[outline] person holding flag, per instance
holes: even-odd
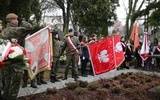
[[[18,63],[20,62],[14,62],[14,63],[6,65],[5,65],[3,70],[4,72],[4,76],[5,80],[4,78],[5,83],[4,87],[3,100],[16,100],[16,98],[17,98],[20,87],[21,80],[24,72],[23,66],[20,66]],[[32,28],[33,28],[31,24],[27,22],[22,19],[20,19],[17,15],[13,13],[9,13],[6,17],[7,27],[3,30],[1,34],[2,38],[7,39],[11,41],[13,39],[17,39],[19,44],[23,47],[24,47],[25,40],[23,39],[30,33],[28,32],[32,30]]]
[[[126,51],[126,47],[125,40],[124,36],[122,36],[120,42],[121,40],[122,49],[125,56]],[[126,66],[125,60],[124,60],[120,67],[117,68],[117,70],[125,68]]]
[[[147,71],[151,71],[152,69],[152,58],[149,58],[149,56],[146,60],[146,69]],[[150,40],[148,40],[148,43],[149,55],[153,55],[153,45],[152,45]]]
[[[61,80],[66,80],[68,75],[69,69],[70,64],[72,63],[72,67],[74,74],[74,81],[77,81],[78,76],[78,72],[77,61],[79,57],[80,53],[81,55],[80,48],[80,43],[78,37],[74,36],[74,31],[73,29],[69,29],[69,35],[65,37],[65,41],[63,46],[62,47],[61,56],[65,49],[66,51],[66,55],[67,59],[65,69],[65,73],[63,74],[65,74],[63,79]]]
[[[136,64],[135,68],[142,67],[141,65],[142,61],[142,59],[140,55],[140,52],[142,44],[140,41],[139,45],[135,50],[135,56]]]
[[[126,64],[125,68],[128,69],[129,69],[129,64],[131,60],[132,62],[132,58],[131,55],[133,54],[131,44],[129,40],[126,42],[126,46],[125,57],[125,66]]]
[[[54,30],[54,31],[50,33],[54,34],[51,36],[53,36],[52,40],[53,38],[52,42],[53,46],[53,52],[52,50],[53,54],[53,60],[51,69],[50,74],[50,82],[55,83],[55,82],[59,82],[60,81],[56,78],[57,74],[60,64],[60,58],[61,44],[59,38],[58,31]]]

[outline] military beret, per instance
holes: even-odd
[[[19,17],[17,15],[13,13],[9,13],[6,17],[8,19],[17,19]]]
[[[57,35],[59,33],[56,31],[51,32],[53,35]]]
[[[75,31],[71,28],[71,30],[70,28],[68,32],[72,32]]]
[[[0,20],[0,24],[2,24],[2,20]]]

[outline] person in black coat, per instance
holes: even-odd
[[[132,62],[132,55],[131,57],[132,53],[132,49],[130,41],[129,40],[126,42],[126,46],[125,59],[125,63],[126,67],[124,68],[129,69],[129,64],[131,60]]]
[[[160,54],[160,42],[159,40],[158,45],[155,50],[154,53],[155,54]],[[156,58],[157,65],[158,69],[158,72],[160,72],[160,58]]]
[[[86,69],[87,65],[87,64],[89,61],[89,52],[87,47],[88,41],[87,43],[88,39],[86,36],[82,38],[81,46],[82,48],[81,47],[82,52],[81,59],[81,76],[86,77],[87,77]]]
[[[139,45],[135,50],[135,57],[136,63],[136,67],[141,67],[142,58],[140,56],[140,52],[142,44],[140,41]]]
[[[152,66],[152,58],[147,58],[146,63],[146,69],[147,71],[151,71],[152,69],[151,70]],[[149,55],[152,55],[153,53],[153,45],[152,45],[150,40],[148,40],[148,45],[149,51]]]
[[[124,55],[125,55],[126,49],[125,39],[122,35],[121,39],[121,43]],[[120,67],[117,68],[117,70],[122,69],[126,67],[125,60],[124,60]]]

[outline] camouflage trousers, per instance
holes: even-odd
[[[60,58],[53,58],[52,66],[51,69],[50,73],[50,77],[55,77],[59,68],[60,64]]]
[[[4,69],[5,86],[4,87],[3,100],[16,100],[20,87],[20,83],[23,75],[23,68],[22,70],[20,66],[13,65],[9,65],[11,66],[5,66]]]
[[[69,66],[70,66],[70,63],[72,66],[73,75],[78,75],[78,66],[77,66],[78,64],[77,63],[79,63],[77,62],[78,61],[78,55],[77,54],[70,54],[70,55],[67,55],[66,66],[65,66],[65,76],[67,76],[69,71]],[[72,64],[71,63],[72,63]]]

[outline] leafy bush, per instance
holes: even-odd
[[[87,92],[87,88],[78,87],[74,90],[74,94],[75,93],[79,95],[85,94]]]
[[[97,89],[98,87],[99,89],[99,85],[96,84],[96,83],[92,83],[88,85],[88,89],[93,91]]]
[[[132,80],[136,80],[137,77],[135,75],[131,75],[130,77]]]
[[[125,95],[133,95],[135,93],[130,89],[124,89],[123,91]]]
[[[145,78],[145,82],[150,82],[153,81],[149,78]]]
[[[46,91],[48,94],[55,94],[59,91],[54,87],[52,88],[47,88]]]
[[[79,80],[78,82],[80,87],[87,87],[88,86],[88,82],[87,81],[83,81]]]
[[[117,87],[112,87],[111,90],[111,92],[115,94],[119,94],[121,92],[121,88]]]
[[[103,88],[97,88],[96,91],[97,91],[99,95],[106,95],[108,92],[108,90]]]
[[[73,90],[79,86],[80,85],[76,82],[68,82],[70,83],[65,83],[65,84],[68,89]]]

